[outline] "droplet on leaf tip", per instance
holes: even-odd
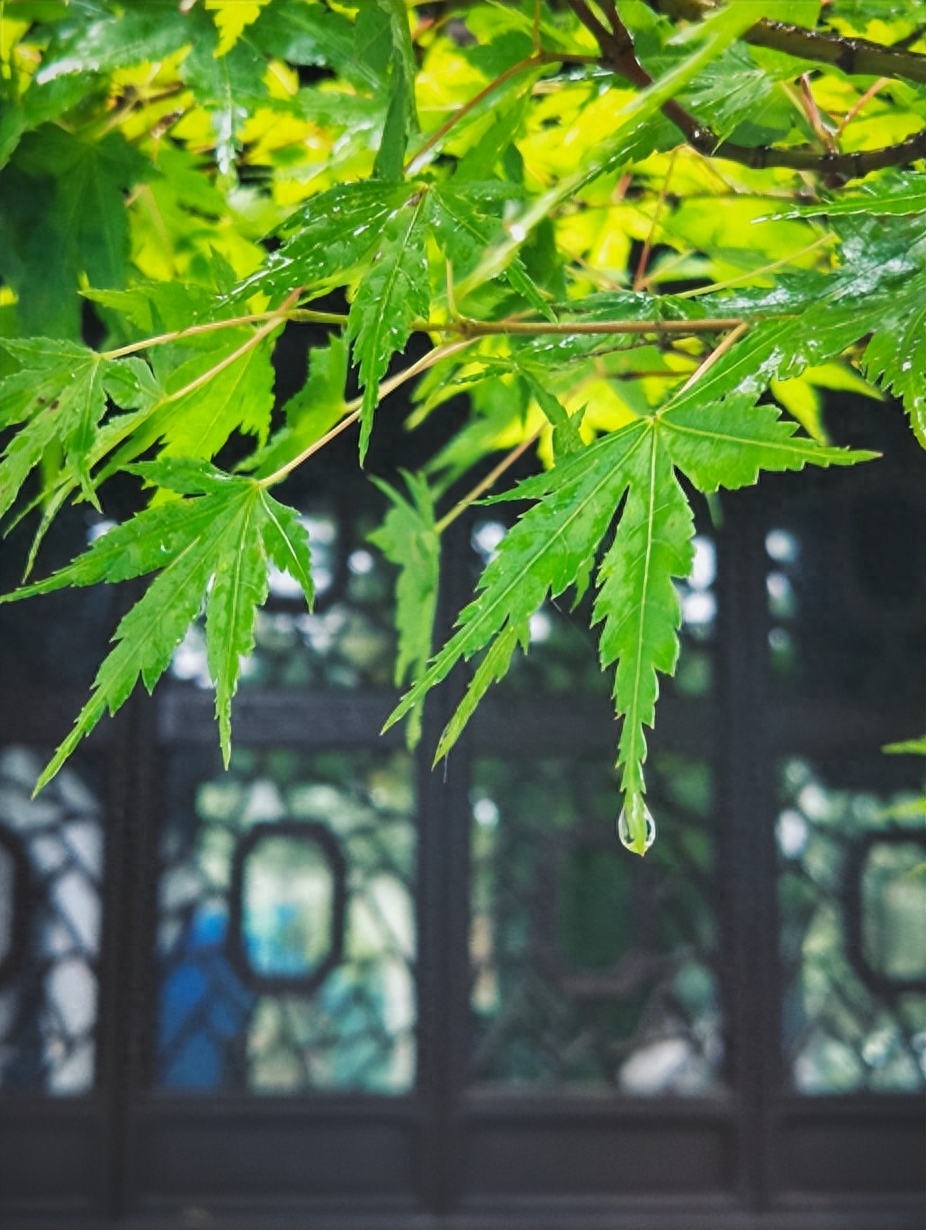
[[[625,848],[642,856],[652,846],[656,836],[656,828],[654,818],[645,803],[642,795],[632,794],[627,799],[620,813],[617,824],[617,834],[620,841]]]

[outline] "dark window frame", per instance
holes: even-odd
[[[822,757],[862,755],[909,734],[921,718],[908,704],[858,712],[773,695],[768,685],[765,534],[788,495],[783,479],[727,500],[727,518],[717,537],[719,616],[717,698],[708,705],[669,695],[660,703],[660,735],[676,750],[713,758],[723,831],[724,995],[730,1051],[728,1092],[708,1097],[594,1098],[467,1088],[469,763],[481,749],[497,754],[610,751],[614,725],[605,702],[563,700],[544,705],[487,699],[443,773],[431,773],[426,750],[418,760],[418,1082],[407,1097],[331,1094],[296,1097],[176,1094],[152,1090],[156,839],[164,758],[176,744],[215,743],[211,698],[191,686],[167,682],[151,698],[137,697],[92,739],[109,764],[104,922],[96,1089],[86,1096],[62,1099],[25,1095],[0,1098],[0,1205],[6,1227],[121,1225],[156,1230],[185,1226],[332,1227],[367,1217],[372,1228],[442,1225],[467,1230],[609,1227],[795,1230],[913,1230],[921,1225],[922,1117],[919,1097],[900,1095],[801,1096],[786,1092],[781,1051],[773,760],[791,752]],[[241,744],[347,748],[374,746],[392,697],[364,690],[321,694],[244,691],[236,701],[235,736]],[[76,697],[40,689],[0,706],[0,741],[50,746],[64,734]],[[459,678],[429,701],[423,746],[429,749],[451,710]],[[445,625],[466,597],[466,568],[450,568],[443,600]],[[462,559],[470,530],[464,518],[455,528],[448,551]]]

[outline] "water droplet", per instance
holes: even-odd
[[[634,793],[627,797],[625,807],[621,810],[617,824],[617,835],[622,844],[629,850],[642,856],[652,845],[656,836],[656,828],[654,819],[645,803],[642,795]]]

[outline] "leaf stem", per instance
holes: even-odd
[[[703,332],[713,332],[734,328],[743,323],[741,317],[683,320],[527,322],[509,320],[497,321],[479,321],[464,319],[455,325],[451,323],[431,327],[446,331],[458,331],[470,338],[500,335],[534,336],[549,335],[569,336],[577,335],[644,334],[654,333],[681,334],[685,335]]]
[[[418,171],[421,160],[433,149],[440,144],[450,131],[475,108],[501,86],[517,75],[543,65],[542,53],[532,53],[530,56],[512,65],[457,109],[436,129],[427,138],[407,161],[405,168],[406,175]]]
[[[722,356],[730,350],[749,328],[749,322],[743,321],[727,335],[711,352],[692,374],[682,387],[676,392],[675,397],[680,396],[699,380]]]
[[[211,321],[147,338],[113,350],[102,352],[102,358],[113,360],[151,348],[182,340],[189,337],[247,324],[271,321],[275,324],[290,320],[300,323],[314,323],[344,325],[348,321],[345,314],[316,312],[306,309],[289,309],[285,305],[280,308],[257,313],[251,313],[227,319]],[[287,303],[293,301],[301,292],[301,288],[289,296]]]
[[[525,335],[562,334],[680,333],[709,331],[734,327],[739,321],[730,319],[679,321],[526,322],[509,319],[501,321],[480,321],[467,318],[459,318],[444,322],[419,319],[412,322],[412,331],[433,334],[459,334],[469,341],[482,336],[514,334]],[[101,352],[102,359],[113,360],[192,337],[248,324],[263,322],[267,325],[244,344],[246,349],[282,323],[289,321],[345,326],[348,318],[345,314],[312,311],[307,309],[289,308],[284,305],[277,309],[194,325],[184,329],[150,337],[112,350]],[[223,361],[227,364],[240,357],[240,349]],[[301,288],[289,296],[288,303],[301,293]],[[170,395],[174,400],[179,394]]]
[[[281,481],[360,418],[363,399],[362,395],[345,404],[346,415],[323,436],[306,447],[303,451],[269,475],[259,480],[258,485],[266,489]],[[466,339],[436,348],[396,375],[380,383],[377,404],[397,388],[445,358],[471,345],[474,339]]]
[[[858,115],[861,111],[884,87],[890,83],[891,78],[882,76],[871,85],[859,98],[842,119],[838,126],[835,134],[838,139],[849,125]]]
[[[285,321],[289,306],[301,292],[301,288],[296,288],[278,310],[240,346],[209,369],[178,390],[166,395],[151,405],[143,416],[137,417],[132,416],[123,433],[106,442],[108,452],[125,441],[156,412],[166,405],[178,400],[201,387],[260,343],[264,338]],[[115,458],[111,460],[95,480],[97,485],[105,480],[127,460],[132,460],[139,450],[138,442],[134,442],[137,451],[125,457],[125,449]],[[105,452],[98,456],[91,454],[89,461],[92,466],[103,459]],[[149,442],[141,444],[141,448],[147,447]]]
[[[638,292],[644,288],[648,263],[660,218],[668,192],[669,185],[674,169],[676,160],[680,147],[676,147],[672,152],[656,204],[654,209],[650,227],[645,240],[638,264],[633,283],[633,291]]]
[[[286,317],[290,304],[296,300],[302,289],[297,287],[288,297],[279,310],[271,314],[269,319],[232,353],[226,356],[214,366],[179,390],[169,394],[158,403],[159,406],[178,400],[200,387],[244,355],[278,327],[286,321]]]
[[[469,507],[486,491],[491,488],[498,479],[537,439],[547,424],[545,422],[514,448],[478,483],[465,495],[441,518],[434,525],[435,532],[440,535]]]
[[[833,241],[832,235],[826,233],[805,248],[759,268],[720,282],[678,293],[675,297],[681,299],[693,298],[706,294],[725,289],[774,271],[811,252],[829,242]]]
[[[519,74],[543,67],[565,62],[598,65],[598,57],[563,53],[559,54],[537,50],[528,57],[509,67],[450,115],[438,128],[434,130],[406,162],[405,173],[412,174],[419,170],[422,159],[441,143],[452,129],[502,85]]]

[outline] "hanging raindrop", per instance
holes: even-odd
[[[617,835],[622,844],[629,850],[642,856],[652,845],[656,836],[656,828],[654,819],[645,803],[642,795],[634,793],[628,796],[625,806],[620,813],[617,824]]]

